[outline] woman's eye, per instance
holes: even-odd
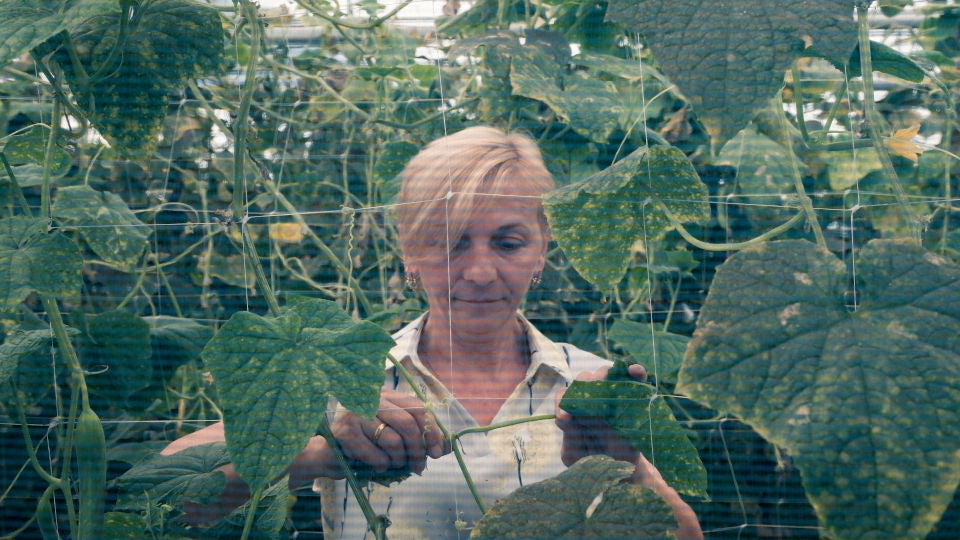
[[[513,237],[504,237],[502,238],[496,239],[496,245],[501,249],[508,251],[512,251],[520,249],[526,246],[526,240],[521,238]]]
[[[470,244],[469,238],[465,237],[460,237],[457,241],[453,243],[450,249],[451,253],[459,253],[465,251],[469,248]]]

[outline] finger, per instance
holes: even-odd
[[[424,442],[428,455],[432,458],[439,458],[448,453],[452,450],[447,440],[443,435],[432,413],[427,413],[423,433]]]
[[[644,382],[646,381],[648,377],[647,372],[644,366],[640,364],[632,364],[628,366],[628,375],[632,378]]]
[[[379,436],[372,439],[373,443],[386,455],[389,469],[400,469],[409,466],[412,470],[416,470],[415,464],[410,462],[404,441],[398,432],[389,426],[389,424],[383,423],[384,427],[381,431]]]
[[[385,472],[390,466],[390,458],[382,449],[373,442],[373,436],[381,421],[371,422],[357,418],[353,421],[346,421],[342,423],[340,428],[334,432],[335,436],[347,458],[367,464],[376,472]]]
[[[378,413],[378,418],[389,427],[389,432],[380,436],[379,446],[385,450],[390,457],[392,466],[398,468],[408,465],[415,472],[421,472],[425,466],[427,453],[423,433],[425,421],[425,412],[421,406],[410,409],[395,407],[385,408]]]

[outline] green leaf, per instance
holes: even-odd
[[[845,63],[857,41],[856,25],[852,15],[854,2],[847,0],[812,0],[801,2],[786,2],[747,0],[716,2],[708,0],[610,0],[606,18],[644,35],[660,67],[688,99],[718,146],[722,145],[751,119],[755,106],[773,97],[782,86],[785,72],[795,59],[802,56],[806,37],[829,58]]]
[[[75,298],[80,295],[82,259],[76,245],[58,231],[49,232],[46,220],[21,217],[0,219],[0,309],[13,308],[33,292],[60,298]]]
[[[54,370],[50,362],[51,352],[56,345],[54,336],[49,328],[30,330],[17,327],[8,333],[0,349],[0,401],[7,403],[14,403],[17,395],[7,395],[10,389],[19,392],[25,406],[30,407],[40,401],[52,388],[51,382],[54,377]],[[78,334],[77,330],[67,327],[67,333],[72,336]],[[3,383],[10,381],[12,387]]]
[[[723,146],[718,156],[717,165],[729,165],[737,169],[736,186],[738,191],[749,204],[744,207],[753,222],[763,228],[768,224],[774,224],[783,221],[781,207],[784,196],[796,194],[794,178],[795,171],[793,163],[798,163],[798,159],[792,150],[780,144],[764,134],[758,132],[756,125],[751,125],[739,132]]]
[[[916,62],[899,51],[882,43],[870,41],[870,47],[871,61],[874,71],[897,77],[913,83],[921,83],[927,74]],[[856,44],[844,70],[844,62],[838,62],[834,59],[827,58],[814,47],[807,49],[805,55],[810,56],[823,57],[831,62],[835,68],[845,73],[850,78],[862,77],[859,44]]]
[[[633,474],[633,466],[625,462],[616,461],[606,456],[592,456],[582,459],[556,477],[520,488],[500,501],[484,515],[470,536],[479,539],[548,538],[634,538],[639,539],[668,537],[667,532],[676,529],[677,525],[669,506],[652,491],[636,485],[619,483]]]
[[[105,261],[127,269],[137,263],[147,246],[150,232],[149,227],[141,222],[120,197],[112,193],[97,191],[85,185],[60,188],[57,192],[56,201],[52,208],[52,215],[67,228],[75,228],[94,252]]]
[[[828,166],[830,188],[836,191],[841,192],[856,186],[858,182],[872,172],[882,170],[883,165],[875,148],[870,147],[849,150],[822,152],[821,156]]]
[[[653,386],[633,381],[574,381],[561,399],[560,407],[576,416],[592,416],[604,418],[611,427],[637,450],[643,452],[661,473],[665,481],[679,492],[697,496],[706,496],[707,481],[706,470],[701,462],[696,449],[662,397]]]
[[[616,287],[629,265],[632,257],[631,246],[638,240],[652,242],[673,228],[667,210],[682,222],[694,222],[709,219],[707,189],[684,154],[676,148],[659,146],[639,149],[610,167],[586,179],[552,191],[545,196],[544,205],[553,235],[580,274],[599,288],[608,291]]]
[[[114,310],[83,318],[78,313],[77,318],[82,318],[84,334],[78,349],[85,368],[92,372],[86,379],[93,392],[116,403],[125,404],[128,399],[150,384],[152,373],[151,350],[148,324],[139,316],[120,310]]]
[[[768,440],[786,449],[800,470],[806,491],[829,535],[840,537],[924,537],[946,508],[960,480],[960,464],[956,457],[960,424],[960,268],[906,240],[875,240],[863,247],[856,263],[856,309],[851,310],[843,299],[849,275],[845,264],[826,250],[803,241],[774,242],[738,252],[719,268],[680,373],[679,391],[712,407],[743,419]]]
[[[12,166],[27,164],[43,165],[53,179],[60,178],[68,172],[72,164],[71,156],[59,145],[52,145],[50,159],[46,161],[46,152],[51,130],[47,125],[35,124],[25,129],[0,138],[0,150]],[[20,182],[18,174],[18,183],[22,188],[26,185]]]
[[[218,468],[230,462],[225,443],[217,442],[190,447],[171,455],[154,454],[134,466],[113,481],[120,494],[116,508],[131,511],[135,510],[144,511],[151,505],[162,504],[181,505],[186,502],[209,503],[218,500],[225,486],[225,476]]]
[[[595,142],[606,143],[615,129],[621,126],[622,120],[626,113],[622,101],[613,83],[590,77],[582,76],[576,71],[559,81],[544,69],[544,56],[527,55],[514,55],[511,65],[510,80],[514,94],[543,102],[563,121],[569,124],[578,133]],[[563,83],[562,89],[558,84]]]
[[[72,43],[81,54],[79,58],[87,75],[100,74],[97,80],[88,80],[74,69],[73,64],[61,49],[55,57],[64,69],[71,88],[77,95],[77,102],[100,133],[125,157],[139,159],[155,145],[158,131],[167,112],[169,93],[181,91],[185,81],[217,68],[222,57],[224,35],[219,14],[214,7],[189,0],[154,0],[137,9],[138,17],[125,27],[125,34],[121,35],[121,18],[128,16],[115,3],[112,10],[79,26],[71,34]],[[120,50],[115,54],[111,54],[118,45]]]
[[[158,360],[158,364],[167,368],[173,369],[191,360],[198,359],[203,348],[213,335],[213,329],[208,325],[202,324],[193,319],[169,316],[142,317],[149,326],[153,353]]]
[[[257,507],[250,538],[260,540],[281,540],[289,536],[279,534],[287,519],[289,502],[289,491],[287,479],[285,478],[266,488]],[[242,533],[250,506],[250,501],[248,501],[207,531],[212,538],[228,540],[242,538]]]
[[[4,66],[60,32],[74,27],[93,17],[118,12],[117,0],[0,0],[0,13],[4,14],[0,29],[0,66]]]
[[[650,325],[622,319],[617,319],[608,333],[608,337],[627,352],[632,359],[645,366],[648,372],[656,376],[657,381],[663,382],[674,383],[690,339],[686,336],[674,334],[657,329]]]
[[[247,312],[236,313],[203,349],[202,358],[212,373],[220,396],[229,451],[237,470],[253,490],[263,486],[280,475],[313,435],[326,413],[328,398],[335,397],[346,407],[370,419],[376,414],[383,377],[384,360],[394,340],[374,323],[354,320],[332,302],[293,298],[277,317],[263,317]]]

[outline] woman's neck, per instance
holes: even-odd
[[[440,321],[428,320],[422,332],[418,348],[419,359],[467,409],[481,425],[487,425],[516,387],[525,377],[530,360],[530,348],[523,322],[519,320],[492,339],[471,339],[475,336],[460,336],[453,332]]]

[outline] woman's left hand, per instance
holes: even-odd
[[[563,433],[561,456],[563,463],[568,467],[583,457],[596,454],[604,454],[619,460],[635,463],[640,453],[618,435],[616,431],[601,418],[592,416],[574,416],[561,408],[559,404],[563,396],[562,392],[556,396],[556,423]],[[584,373],[577,376],[577,381],[597,381],[605,379],[609,368],[605,367],[590,373]],[[629,376],[639,382],[644,382],[647,377],[645,368],[637,363],[628,367]]]
[[[561,457],[564,464],[570,466],[582,457],[595,454],[605,454],[615,459],[629,462],[636,466],[631,482],[641,485],[656,492],[672,509],[679,528],[673,532],[679,540],[703,540],[703,535],[697,516],[691,507],[681,498],[677,492],[665,482],[660,473],[643,455],[617,434],[615,430],[599,417],[576,417],[561,408],[559,404],[563,396],[561,392],[556,399],[556,423],[563,432]],[[585,381],[605,380],[609,368],[602,368],[594,372],[579,375],[576,380]],[[647,377],[645,368],[639,364],[629,365],[628,372],[629,376],[639,382],[644,382]]]

